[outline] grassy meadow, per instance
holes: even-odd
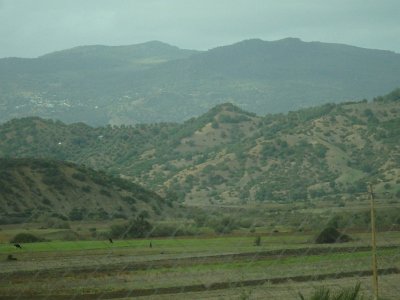
[[[370,299],[372,294],[371,273],[371,254],[369,224],[369,202],[362,198],[346,202],[345,206],[329,201],[289,203],[249,204],[242,206],[187,207],[183,216],[173,219],[151,220],[154,232],[162,232],[159,228],[170,228],[170,234],[161,237],[135,238],[113,238],[112,244],[108,238],[110,227],[121,224],[126,220],[71,221],[63,228],[55,228],[46,223],[27,223],[2,225],[0,232],[0,299],[166,299],[299,299],[298,293],[308,296],[319,286],[326,286],[334,290],[353,286],[360,281],[365,299]],[[399,204],[389,200],[378,200],[377,205],[377,234],[380,292],[383,299],[398,299],[399,289],[397,283],[400,279],[400,227],[388,221],[395,220]],[[335,222],[340,231],[350,236],[351,240],[345,243],[315,244],[315,238],[323,228]],[[9,241],[19,233],[27,233],[43,238],[43,242],[21,243],[21,249],[17,248]],[[228,220],[229,231],[221,230],[217,220]],[[177,228],[191,228],[191,235],[179,234]]]
[[[172,297],[179,299],[259,299],[266,296],[270,299],[276,299],[284,296],[287,299],[298,299],[298,291],[306,295],[313,292],[313,287],[325,285],[334,289],[362,282],[362,291],[368,298],[371,294],[371,284],[370,277],[371,255],[369,247],[370,234],[366,232],[351,232],[352,242],[333,244],[315,244],[311,241],[316,232],[271,232],[266,228],[258,228],[257,234],[238,230],[227,235],[119,240],[80,240],[70,241],[56,240],[34,243],[25,243],[20,250],[7,242],[8,237],[18,232],[25,231],[44,236],[63,230],[41,228],[32,226],[25,230],[26,225],[5,225],[0,232],[0,256],[4,259],[0,260],[0,299],[116,299],[120,298],[165,299]],[[400,231],[384,231],[378,233],[378,263],[380,271],[381,292],[385,299],[396,299],[395,292],[400,292],[395,282],[400,279],[400,258],[399,253]],[[79,228],[83,231],[93,227],[93,223],[72,224],[71,228]],[[257,236],[261,237],[260,245],[256,247],[254,243]],[[6,259],[10,254],[18,260],[11,261]]]

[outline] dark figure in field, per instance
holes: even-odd
[[[7,256],[7,260],[10,261],[15,261],[18,259],[12,256],[14,255],[12,255],[11,254]]]
[[[152,248],[152,242],[150,242],[149,247]]]
[[[109,238],[109,242],[112,243],[113,243],[113,242],[112,238]]]
[[[13,245],[16,246],[14,247],[21,249],[22,249],[22,246],[19,244],[17,243]]]

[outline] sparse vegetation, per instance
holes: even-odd
[[[350,288],[339,290],[341,291],[334,292],[329,288],[323,286],[316,289],[312,295],[308,298],[304,297],[300,292],[299,296],[301,300],[307,300],[305,299],[314,300],[361,300],[365,298],[360,294],[360,287],[361,287],[360,283],[357,283],[354,288]]]
[[[228,103],[219,105],[200,117],[191,119],[182,124],[158,124],[130,126],[113,126],[94,128],[80,124],[66,125],[62,123],[34,118],[14,120],[0,126],[0,136],[8,137],[0,141],[0,152],[5,155],[50,157],[84,163],[89,163],[91,167],[106,171],[93,173],[89,168],[79,168],[66,177],[50,164],[44,168],[37,166],[39,172],[43,168],[43,183],[63,193],[71,185],[79,185],[79,189],[88,194],[98,193],[90,182],[103,186],[100,190],[102,196],[110,197],[114,194],[109,184],[141,194],[140,189],[117,177],[120,173],[167,197],[169,203],[190,201],[196,199],[221,203],[228,202],[244,203],[250,201],[269,202],[332,199],[339,195],[348,196],[366,192],[366,181],[376,182],[380,178],[388,176],[384,183],[385,192],[392,197],[397,197],[396,178],[395,173],[399,168],[399,163],[395,158],[399,124],[395,100],[369,102],[364,101],[341,104],[330,104],[283,114],[269,115],[262,117],[246,112]],[[12,185],[4,179],[0,181],[0,189],[10,192]],[[27,144],[25,139],[16,138],[22,134],[31,139],[33,144]],[[53,142],[62,136],[63,148]],[[135,197],[123,195],[127,202],[134,201]],[[117,174],[111,177],[107,173]],[[372,127],[371,118],[375,120]],[[220,139],[222,133],[226,138]],[[389,95],[388,99],[396,98]]]
[[[0,190],[3,186],[0,198],[0,205],[5,208],[0,219],[0,223],[5,224],[26,222],[27,220],[40,222],[44,221],[46,226],[51,228],[62,227],[66,229],[68,224],[59,220],[79,221],[88,219],[97,220],[105,220],[111,218],[124,218],[139,205],[155,214],[162,215],[166,210],[164,206],[171,207],[171,203],[167,206],[159,195],[149,191],[136,184],[114,176],[70,163],[45,159],[18,158],[0,158],[0,182]]]

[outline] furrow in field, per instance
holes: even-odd
[[[265,284],[281,284],[287,282],[303,282],[320,281],[330,279],[335,279],[351,277],[359,277],[371,276],[373,272],[364,270],[365,271],[354,271],[335,273],[330,273],[314,275],[304,275],[288,277],[279,277],[251,280],[247,280],[227,282],[218,282],[207,285],[203,284],[157,288],[142,289],[122,290],[110,291],[98,293],[59,295],[55,294],[47,295],[20,295],[13,297],[12,295],[4,296],[0,296],[0,300],[25,299],[37,300],[40,299],[49,299],[60,300],[73,299],[78,300],[128,298],[143,296],[159,295],[164,294],[176,294],[194,292],[202,292],[214,290],[227,289],[250,286],[259,286]],[[384,269],[379,269],[378,272],[380,276],[392,274],[400,274],[400,270],[397,268],[388,268]]]
[[[338,253],[354,253],[371,250],[370,246],[358,246],[360,247],[310,248],[284,249],[276,250],[230,254],[225,254],[206,256],[198,256],[178,258],[173,258],[124,263],[117,263],[101,265],[94,265],[79,267],[57,267],[49,269],[23,270],[14,271],[10,268],[1,272],[7,279],[28,277],[40,275],[41,278],[45,277],[64,276],[72,276],[76,274],[103,272],[113,272],[149,270],[164,268],[171,268],[220,263],[229,263],[251,261],[257,261],[269,259],[278,259],[292,257],[329,254]],[[384,250],[399,249],[399,245],[393,246],[381,246],[379,250]]]

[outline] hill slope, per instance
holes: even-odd
[[[128,218],[145,209],[152,214],[161,212],[161,208],[165,207],[165,203],[160,196],[128,181],[112,177],[104,173],[70,163],[40,159],[10,159],[0,158],[0,202],[1,212],[0,217],[1,223],[27,222],[47,219],[51,217],[64,219],[77,220],[85,219],[100,220],[115,218]]]
[[[213,202],[280,201],[320,198],[330,198],[339,199],[366,191],[366,181],[376,182],[379,193],[386,193],[388,197],[398,197],[400,192],[398,179],[400,174],[399,140],[400,114],[400,92],[397,90],[384,97],[379,97],[369,103],[365,101],[326,105],[283,114],[268,115],[263,117],[244,111],[230,103],[218,105],[201,117],[191,119],[181,125],[169,124],[93,128],[82,124],[66,124],[34,118],[14,120],[0,126],[0,155],[4,157],[11,156],[28,157],[49,157],[74,161],[126,176],[173,199],[195,204]]]
[[[52,53],[33,59],[9,58],[0,59],[0,122],[14,117],[29,116],[50,117],[68,122],[75,122],[84,121],[91,124],[108,124],[114,111],[109,109],[108,105],[118,105],[118,101],[131,99],[138,92],[135,88],[128,85],[131,79],[135,77],[137,73],[168,61],[185,58],[197,52],[192,50],[185,50],[156,41],[141,44],[125,46],[83,46]]]
[[[118,124],[149,123],[165,121],[183,121],[206,112],[217,104],[231,102],[246,110],[263,114],[283,112],[330,102],[338,102],[355,98],[371,98],[400,86],[400,54],[387,51],[366,49],[345,45],[314,42],[303,42],[298,39],[290,38],[272,42],[257,40],[249,40],[203,52],[183,50],[157,42],[124,47],[80,47],[47,55],[32,60],[10,59],[0,59],[0,121],[31,115],[56,118],[66,122],[84,121],[89,124]]]

